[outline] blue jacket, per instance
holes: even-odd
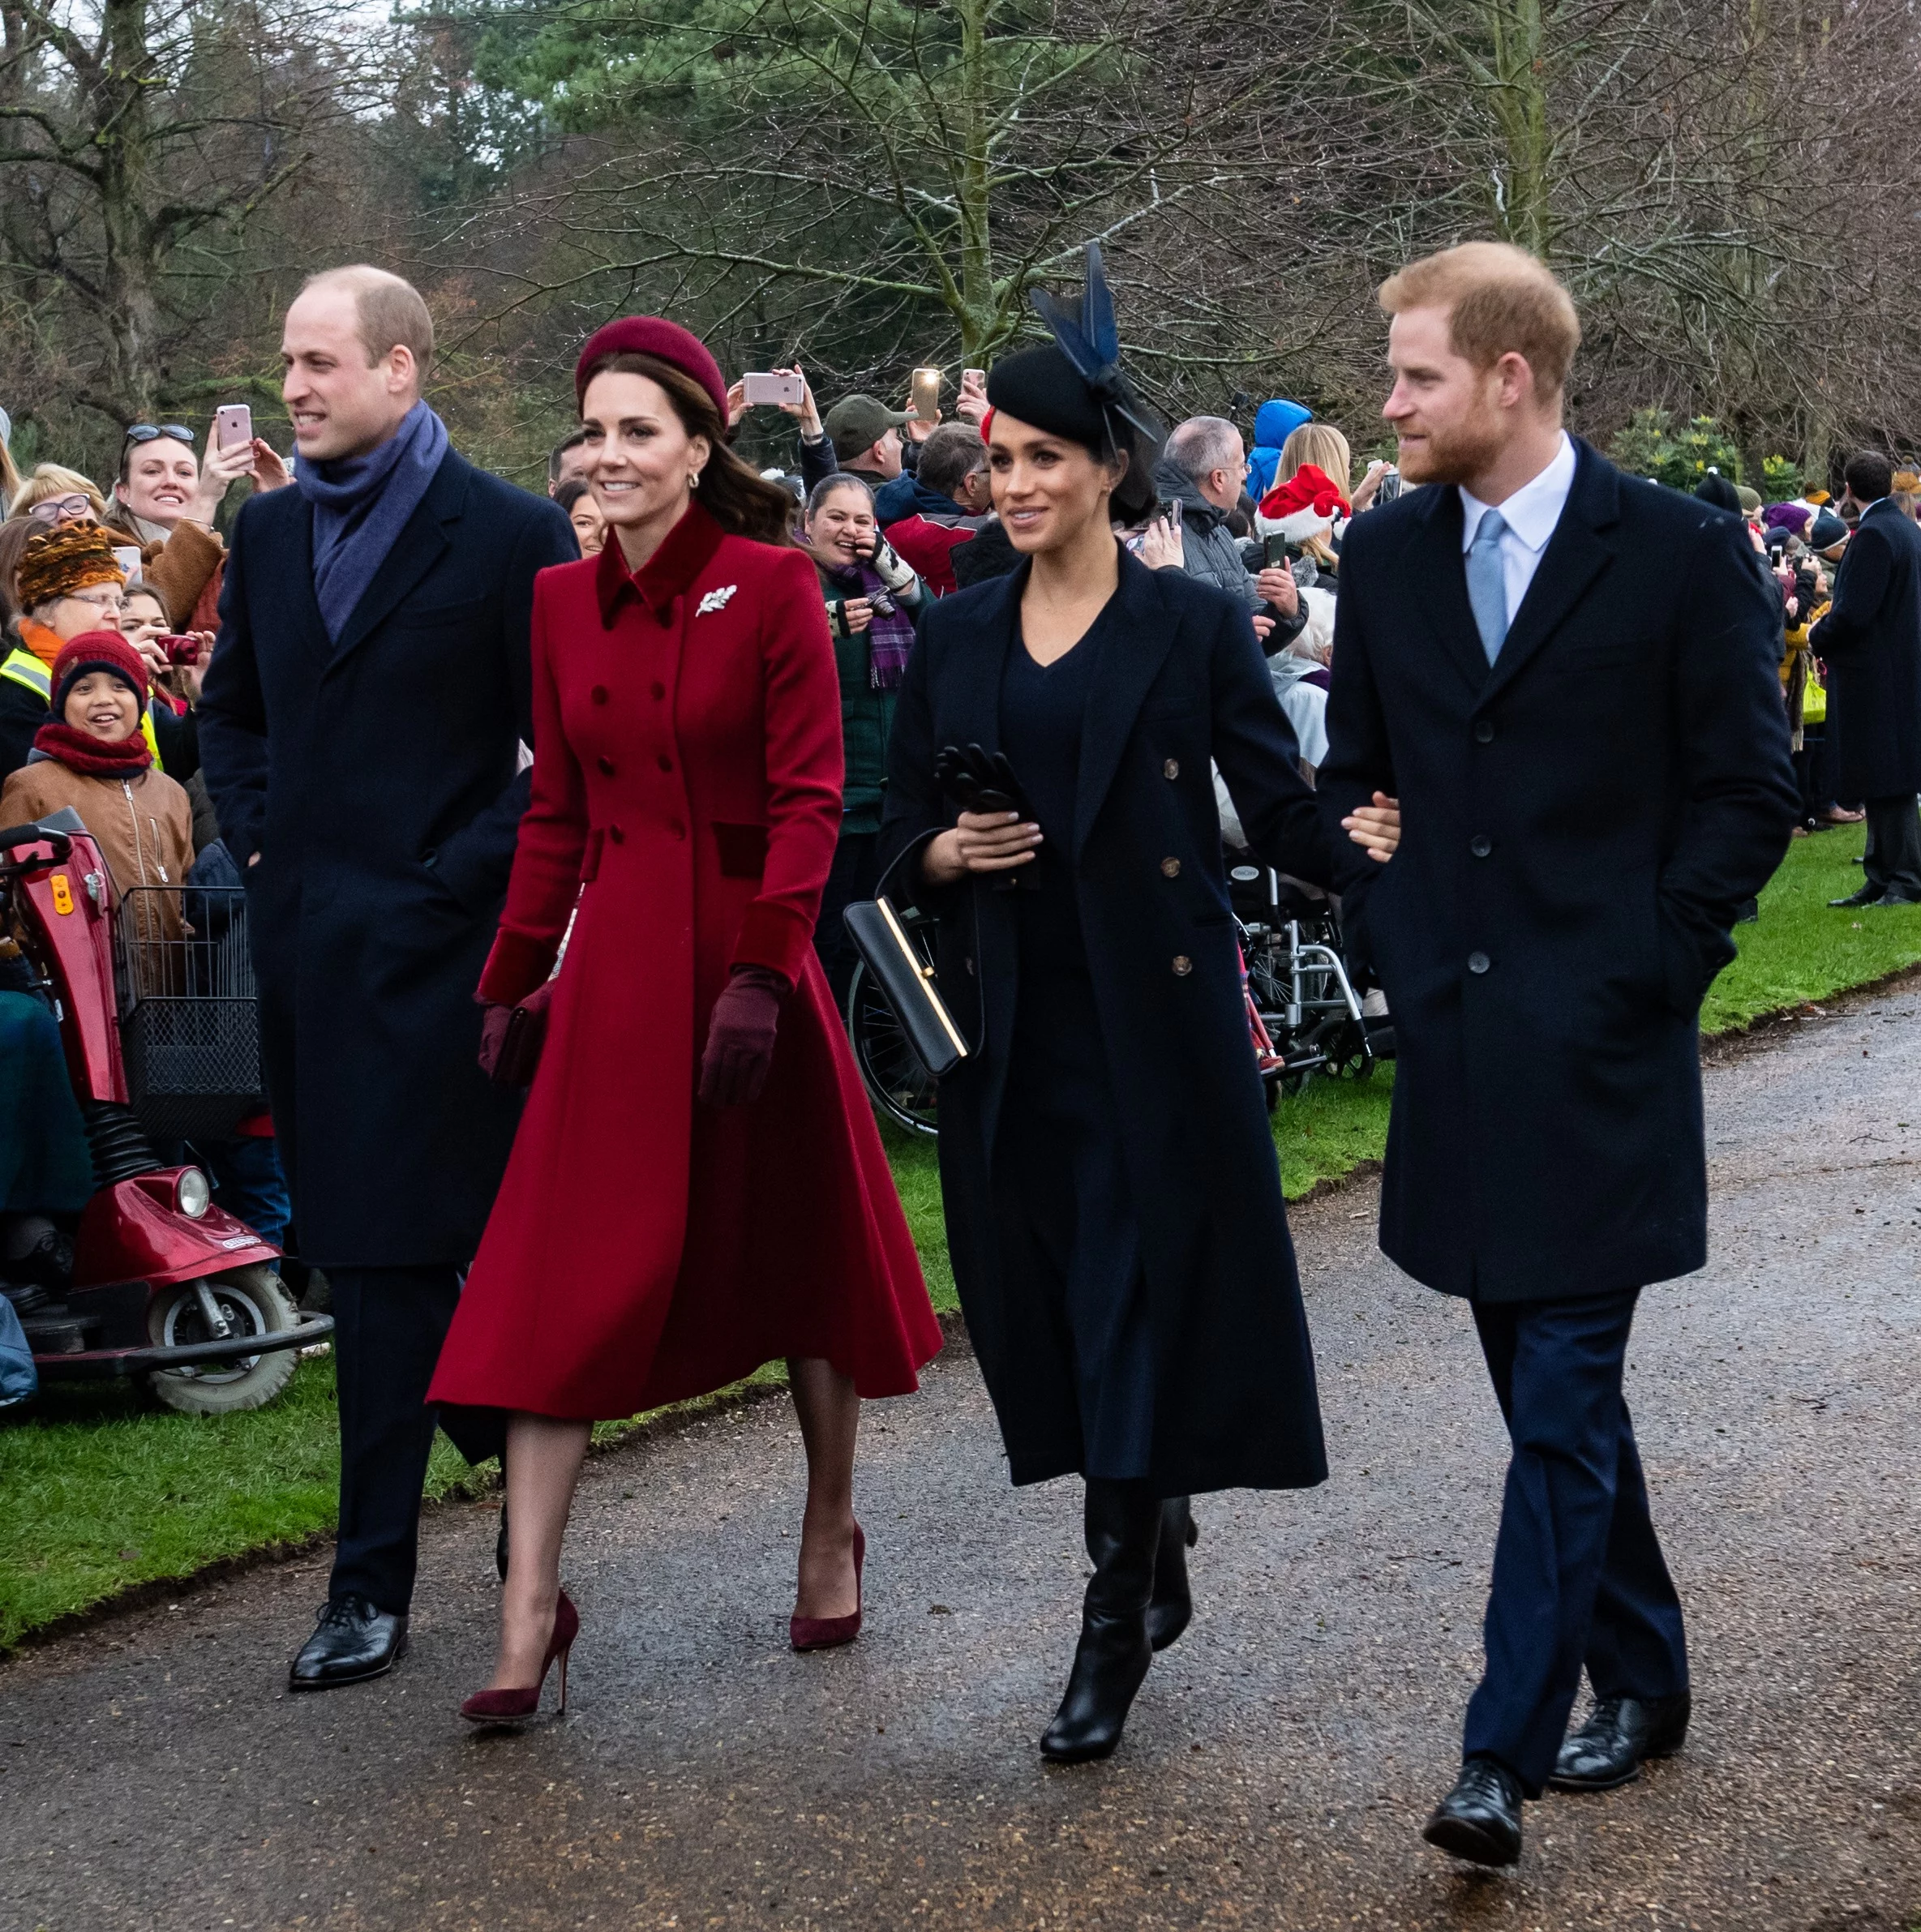
[[[1281,397],[1263,401],[1256,414],[1253,448],[1250,453],[1250,470],[1246,487],[1255,503],[1272,486],[1282,446],[1295,429],[1312,419],[1312,412],[1299,404]]]

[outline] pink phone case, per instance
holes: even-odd
[[[252,436],[251,408],[247,405],[223,405],[216,411],[214,423],[214,439],[217,448],[223,449],[251,443]]]

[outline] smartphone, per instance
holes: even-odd
[[[143,559],[143,552],[138,546],[112,546],[114,558],[124,576],[131,581],[139,572]]]
[[[963,386],[984,393],[987,373],[984,370],[977,368],[964,368],[962,372]]]
[[[804,401],[804,387],[802,377],[787,372],[748,372],[744,377],[744,400],[748,405],[800,406]]]
[[[921,423],[933,424],[938,417],[942,372],[937,368],[921,366],[913,373],[911,397],[915,419]]]
[[[154,640],[165,653],[169,664],[175,666],[192,666],[199,662],[201,647],[199,639],[183,634],[163,633]]]
[[[1177,499],[1162,499],[1157,504],[1155,514],[1157,519],[1168,520],[1177,529],[1181,528],[1183,509],[1181,501]]]
[[[1288,538],[1280,533],[1272,533],[1263,537],[1263,564],[1268,568],[1282,568],[1287,565]]]
[[[1403,480],[1398,468],[1390,466],[1383,473],[1375,494],[1374,500],[1377,504],[1395,500],[1402,493]]]
[[[243,404],[220,406],[215,413],[213,425],[213,441],[216,447],[223,450],[238,446],[251,446],[254,435],[250,406]]]

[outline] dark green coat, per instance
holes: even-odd
[[[842,638],[835,628],[834,647],[840,687],[845,768],[842,833],[877,833],[881,825],[881,806],[885,785],[887,748],[898,696],[898,690],[883,691],[872,688],[868,633]],[[822,578],[823,594],[830,612],[851,593]],[[924,589],[915,621],[931,601]]]

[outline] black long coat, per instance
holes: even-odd
[[[1699,1001],[1734,949],[1728,934],[1738,907],[1769,879],[1786,850],[1799,805],[1778,679],[1779,602],[1736,516],[1627,477],[1581,443],[1572,493],[1492,670],[1466,597],[1460,493],[1432,486],[1353,520],[1343,552],[1321,803],[1336,819],[1379,789],[1400,799],[1404,842],[1386,867],[1338,853],[1349,936],[1370,950],[1395,1014],[1398,1056],[1383,1197],[1380,1245],[1399,1266],[1432,1287],[1497,1302],[1619,1292],[1686,1273],[1704,1263],[1706,1187],[1698,1052]]]
[[[1143,1251],[1156,1366],[1151,1478],[1164,1493],[1312,1484],[1326,1474],[1312,1359],[1269,1127],[1245,1015],[1209,759],[1219,760],[1255,850],[1300,875],[1326,877],[1325,837],[1245,610],[1177,571],[1155,572],[1122,554],[1117,623],[1108,632],[1083,725],[1075,817],[1077,900]],[[920,900],[939,915],[939,983],[980,1051],[941,1084],[939,1150],[950,1254],[971,1335],[1000,1420],[1015,1482],[1040,1480],[1081,1467],[1072,1363],[1040,1283],[1010,1277],[997,1248],[992,1180],[1018,990],[1018,937],[1010,897],[974,881]],[[892,735],[881,855],[885,865],[956,820],[932,776],[937,751],[950,743],[998,748],[1001,679],[1028,570],[950,594],[929,612],[909,663]]]
[[[312,590],[311,508],[294,487],[251,499],[239,514],[226,563],[219,636],[199,709],[202,764],[224,836],[247,879],[267,1083],[305,1257],[328,1266],[465,1265],[476,1249],[516,1129],[518,1102],[476,1067],[481,1010],[473,999],[504,897],[528,784],[516,771],[518,742],[530,739],[529,624],[535,573],[578,555],[564,513],[449,452],[336,644],[330,644]]]
[[[1829,666],[1827,739],[1831,760],[1829,790],[1849,802],[1921,793],[1921,528],[1893,502],[1884,499],[1863,514],[1841,561],[1830,609],[1810,635],[1810,649]]]

